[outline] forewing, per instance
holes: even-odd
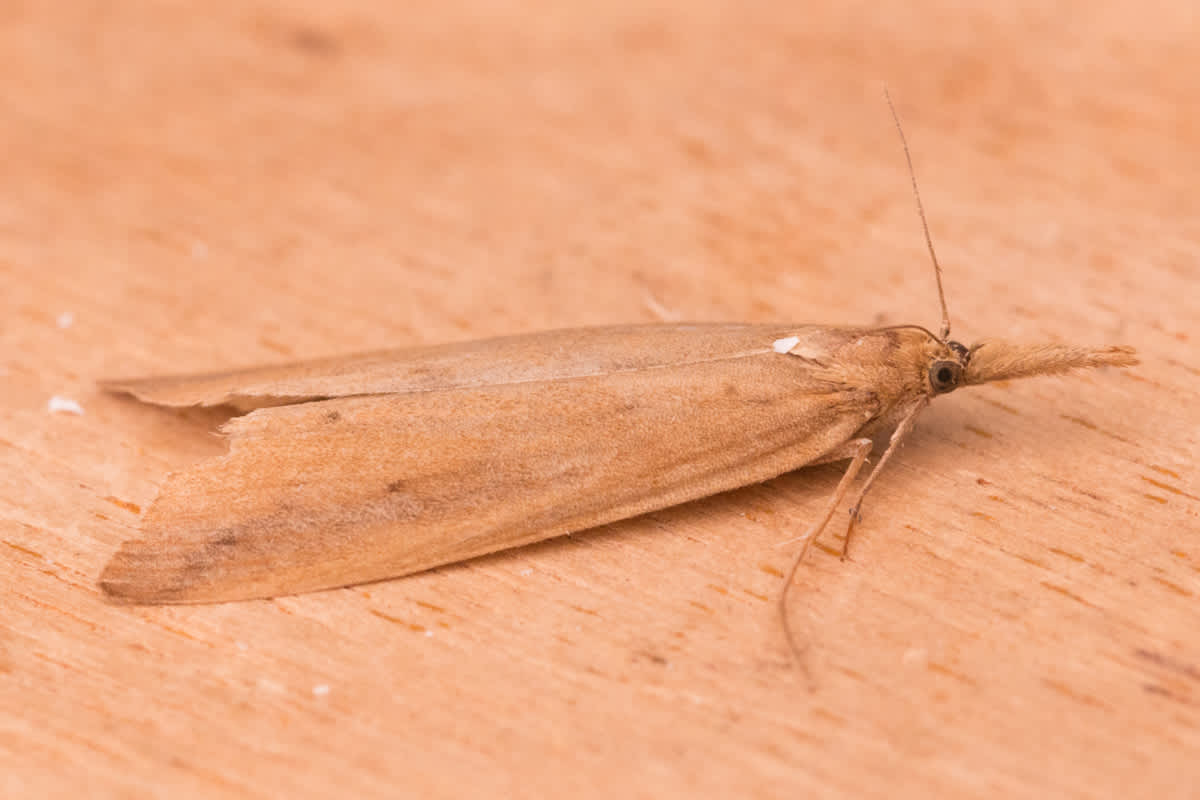
[[[109,390],[127,392],[147,402],[170,406],[231,404],[244,410],[316,399],[372,394],[417,392],[575,378],[650,369],[771,352],[773,341],[790,336],[813,340],[813,349],[824,353],[831,338],[843,338],[849,334],[826,328],[798,326],[688,323],[569,329],[422,347],[399,349],[215,373],[106,381],[102,385]]]
[[[113,597],[140,602],[207,602],[272,596],[385,579],[590,527],[770,478],[808,463],[846,441],[878,408],[870,392],[839,390],[809,380],[803,360],[772,353],[594,376],[436,391],[343,398],[256,411],[230,423],[231,453],[170,477],[144,520],[145,540],[126,542],[105,570],[100,584]]]

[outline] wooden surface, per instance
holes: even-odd
[[[1200,760],[1200,482],[1197,478],[1200,291],[1200,61],[1194,4],[1009,3],[966,10],[951,2],[800,5],[699,2],[446,2],[420,9],[372,0],[184,4],[137,1],[7,4],[0,41],[0,649],[0,794],[6,797],[310,797],[801,797],[1194,796]],[[219,451],[218,413],[170,413],[97,392],[93,381],[106,376],[203,369],[563,326],[661,319],[937,324],[936,302],[899,144],[881,95],[886,80],[907,126],[959,336],[1134,344],[1145,360],[1139,369],[967,390],[936,401],[873,493],[849,562],[818,548],[800,573],[793,607],[816,688],[789,662],[772,604],[791,548],[838,479],[831,465],[581,535],[393,582],[271,601],[177,608],[110,607],[94,580],[172,470]],[[83,416],[47,411],[56,394],[79,402]]]

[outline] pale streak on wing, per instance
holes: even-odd
[[[761,355],[578,378],[436,391],[349,397],[256,411],[230,422],[231,453],[171,476],[144,520],[144,540],[125,542],[101,576],[101,586],[114,599],[156,603],[212,602],[274,596],[386,579],[595,526],[777,476],[815,460],[849,439],[879,408],[873,392],[837,389],[810,379],[803,360],[772,353],[768,337]]]
[[[822,352],[853,334],[853,330],[822,327],[707,323],[680,323],[569,329],[429,346],[407,348],[214,373],[106,381],[101,384],[110,391],[127,392],[144,401],[167,406],[182,406],[231,404],[243,410],[326,398],[373,394],[416,392],[573,378],[720,360],[771,351],[773,343],[783,336],[799,336],[809,351]]]

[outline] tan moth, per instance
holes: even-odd
[[[1101,366],[1137,364],[1132,348],[984,342],[968,347],[952,340],[939,268],[918,194],[917,203],[936,277],[943,321],[939,335],[915,324],[881,328],[758,324],[657,324],[561,330],[205,374],[109,381],[104,388],[168,407],[229,405],[246,412],[224,425],[230,452],[169,476],[141,523],[144,538],[125,542],[101,574],[100,587],[112,599],[141,603],[209,603],[286,595],[387,579],[600,525],[765,480],[807,465],[850,461],[821,518],[806,532],[780,595],[781,612],[796,568],[849,490],[872,448],[872,437],[892,429],[890,444],[851,502],[851,529],[863,497],[930,400],[959,387]]]

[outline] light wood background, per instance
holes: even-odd
[[[1193,4],[880,2],[841,3],[446,0],[433,5],[303,0],[199,3],[16,0],[0,21],[0,778],[3,797],[522,797],[1190,797],[1200,790],[1200,484],[1197,477],[1200,365],[1200,27]],[[179,608],[110,607],[94,580],[172,470],[221,451],[217,413],[170,413],[96,391],[98,377],[205,369],[564,326],[662,319],[937,324],[936,298],[897,137],[881,94],[886,81],[907,127],[959,335],[1134,344],[1145,359],[1141,368],[967,390],[937,401],[874,492],[849,562],[817,549],[798,577],[792,613],[808,642],[813,689],[788,659],[772,604],[792,548],[838,478],[827,466],[584,534],[380,585],[258,602]],[[47,411],[54,395],[78,401],[83,416]]]

